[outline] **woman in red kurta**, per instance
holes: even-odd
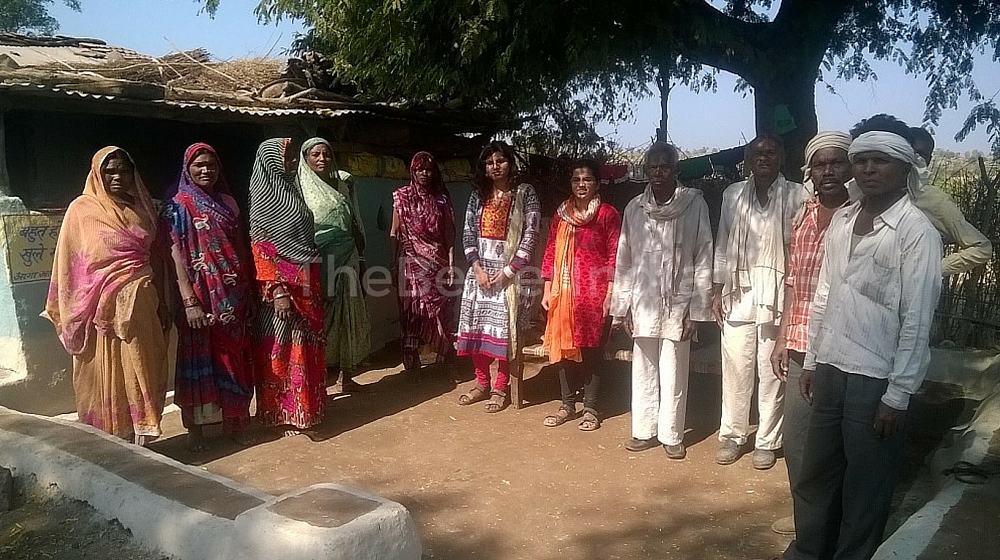
[[[599,167],[595,161],[583,159],[574,161],[571,182],[571,197],[560,205],[553,219],[542,265],[544,288],[542,306],[549,314],[543,343],[551,364],[558,363],[562,398],[562,404],[557,412],[545,418],[544,425],[551,427],[557,426],[576,416],[575,394],[582,383],[584,389],[583,418],[578,426],[583,431],[593,431],[601,426],[596,406],[600,380],[597,365],[601,359],[600,348],[609,309],[616,254],[621,224],[621,215],[611,204],[602,203],[597,191],[600,183]]]

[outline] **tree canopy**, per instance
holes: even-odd
[[[48,13],[48,5],[52,4],[54,0],[3,0],[0,4],[0,31],[18,33],[32,33],[42,35],[52,35],[59,27],[59,23]],[[80,0],[62,0],[65,4],[75,11],[80,11]]]
[[[757,131],[783,133],[789,145],[793,165],[805,142],[816,132],[815,86],[832,77],[865,80],[876,78],[867,59],[893,60],[910,73],[924,76],[929,87],[924,116],[925,124],[937,124],[943,109],[953,108],[964,95],[976,105],[959,137],[985,122],[996,149],[1000,151],[1000,114],[994,101],[980,93],[971,75],[975,56],[988,51],[994,61],[1000,59],[1000,11],[995,0],[616,0],[463,0],[259,0],[257,15],[264,21],[288,17],[304,20],[309,30],[295,45],[329,54],[342,78],[376,100],[449,102],[526,114],[579,110],[579,102],[589,108],[591,118],[619,118],[626,115],[633,99],[651,94],[647,86],[663,72],[672,80],[696,88],[715,88],[714,71],[734,72],[754,95]],[[220,0],[205,0],[209,12]]]

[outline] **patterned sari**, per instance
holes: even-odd
[[[204,311],[215,321],[206,329],[191,329],[181,309],[177,320],[178,344],[175,377],[175,402],[181,409],[184,427],[222,422],[224,431],[230,433],[246,429],[250,422],[249,407],[253,392],[253,377],[249,355],[250,348],[248,332],[250,281],[249,257],[239,219],[239,211],[221,172],[212,192],[206,192],[192,182],[187,168],[200,151],[207,151],[219,159],[212,146],[198,143],[186,150],[176,194],[165,203],[162,213],[173,243],[178,247],[186,265],[185,270],[194,292]]]
[[[450,196],[433,156],[425,151],[414,155],[410,168],[411,183],[393,192],[393,207],[399,218],[398,238],[401,281],[399,296],[400,319],[402,330],[403,360],[405,369],[414,369],[420,366],[418,352],[421,344],[429,344],[437,354],[437,361],[441,362],[452,353],[452,315],[455,298],[447,294],[445,274],[449,265],[449,252],[454,245],[455,219]],[[416,170],[428,166],[432,169],[431,185],[426,189],[417,185],[414,175]]]
[[[110,155],[125,151],[111,145],[95,153],[83,193],[72,202],[67,210],[59,235],[44,316],[53,323],[61,343],[73,359],[73,382],[79,421],[129,441],[136,435],[158,438],[167,382],[166,341],[157,311],[160,304],[151,266],[158,223],[150,196],[137,172],[134,177],[133,203],[126,204],[111,196],[104,183],[102,168]]]
[[[301,150],[297,178],[302,195],[314,218],[315,242],[323,258],[323,283],[325,299],[326,359],[328,365],[337,365],[348,370],[355,368],[366,358],[370,350],[370,322],[360,280],[361,268],[356,235],[361,237],[350,199],[328,183],[309,167],[306,161],[307,152],[321,143],[332,149],[322,138],[313,138],[304,143]],[[338,174],[334,181],[342,183]]]
[[[284,171],[283,158],[288,139],[271,139],[262,143],[258,150],[251,179],[248,210],[251,242],[261,303],[254,325],[253,369],[257,393],[257,415],[264,426],[290,425],[300,429],[306,429],[322,422],[325,404],[324,316],[319,254],[314,243],[313,215],[303,200],[293,175]],[[279,318],[274,308],[273,290],[281,285],[289,294],[296,316],[288,322]]]

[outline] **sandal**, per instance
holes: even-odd
[[[489,397],[489,390],[485,387],[477,385],[465,394],[464,394],[459,397],[458,403],[463,406],[470,405],[485,400]]]
[[[561,406],[556,413],[546,416],[542,424],[547,427],[556,427],[565,423],[576,416],[576,410],[571,410],[564,406]]]
[[[506,393],[494,390],[491,394],[490,400],[486,403],[484,408],[486,413],[496,413],[502,411],[507,405]]]
[[[578,426],[581,431],[595,431],[600,427],[601,421],[593,410],[588,409],[584,411],[582,419]]]

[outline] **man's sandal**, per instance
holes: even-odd
[[[582,419],[578,426],[581,431],[592,431],[596,430],[601,426],[601,422],[596,413],[596,412],[590,409],[584,410]]]
[[[491,395],[489,400],[485,405],[484,409],[486,413],[496,413],[502,411],[507,405],[506,393],[494,390]]]
[[[465,394],[461,395],[459,398],[458,403],[463,406],[470,405],[485,400],[489,397],[489,390],[485,387],[477,385]]]
[[[576,410],[571,410],[565,407],[560,407],[555,414],[553,414],[546,416],[542,424],[547,427],[557,427],[576,417]]]

